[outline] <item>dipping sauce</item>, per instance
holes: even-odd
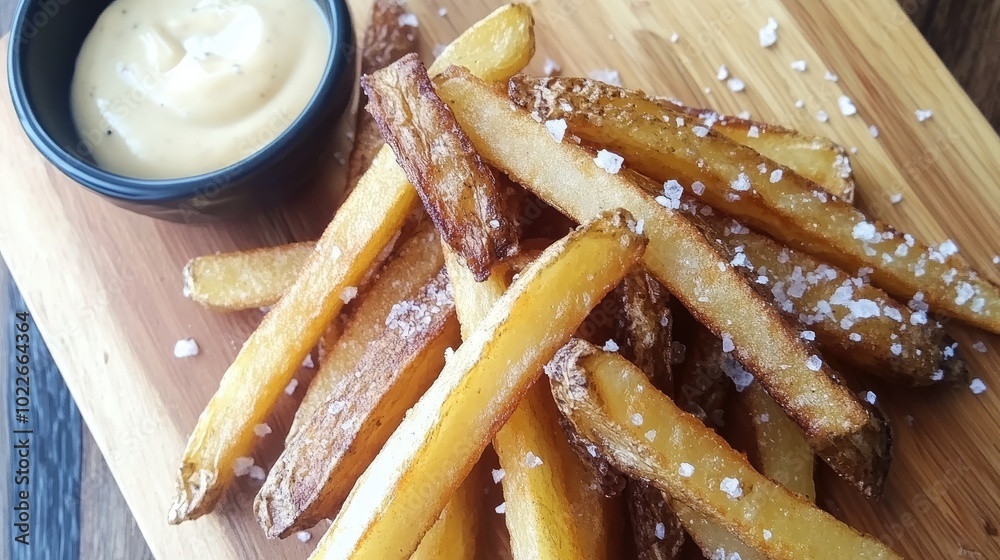
[[[71,87],[71,107],[85,149],[89,149],[98,165],[111,172],[142,179],[165,179],[191,176],[223,168],[259,151],[292,124],[316,92],[330,54],[331,36],[325,17],[313,0],[116,0],[103,12],[85,40],[77,60]]]

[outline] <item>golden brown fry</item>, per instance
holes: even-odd
[[[936,310],[995,333],[1000,333],[1000,288],[977,275],[949,241],[934,249],[864,214],[797,173],[713,131],[689,118],[680,125],[674,115],[641,93],[590,80],[571,78],[532,79],[525,77],[510,82],[517,100],[530,104],[541,119],[566,119],[569,132],[620,155],[631,168],[658,181],[679,180],[707,203],[773,236],[777,240],[848,270],[871,269],[872,283],[899,299],[918,298]]]
[[[815,502],[816,496],[814,477],[814,459],[812,451],[801,429],[790,420],[778,404],[757,384],[753,383],[741,393],[741,397],[746,406],[755,435],[755,440],[761,467],[761,473],[791,491],[803,496],[811,502]]]
[[[217,310],[233,311],[259,308],[275,304],[295,281],[306,262],[312,254],[315,243],[305,242],[265,248],[202,256],[191,259],[183,270],[184,285],[183,294],[198,303]]]
[[[560,452],[562,448],[569,449],[561,440],[562,434],[558,424],[558,414],[546,381],[541,378],[529,391],[494,439],[494,446],[505,474],[503,482],[506,522],[511,535],[512,552],[516,560],[543,558],[574,560],[584,558],[586,552],[575,521],[565,482],[569,474],[563,466],[564,458]]]
[[[417,28],[401,24],[400,20],[407,12],[403,3],[397,0],[374,0],[369,23],[364,36],[361,57],[361,75],[370,74],[386,66],[407,53],[416,52],[417,44]],[[362,91],[356,118],[353,146],[348,161],[348,167],[346,193],[350,193],[384,143],[382,136],[373,118],[362,108],[366,100]]]
[[[369,287],[360,293],[359,298],[345,325],[342,335],[331,344],[326,344],[316,373],[296,413],[286,441],[292,441],[301,428],[347,374],[353,373],[368,349],[370,342],[385,331],[386,318],[394,306],[417,295],[439,272],[444,264],[444,259],[439,238],[433,227],[420,228],[410,239],[400,245],[376,276]]]
[[[517,252],[516,224],[508,218],[504,196],[498,189],[492,173],[480,159],[444,104],[435,93],[426,69],[414,53],[371,75],[363,76],[361,82],[369,100],[367,108],[378,123],[386,142],[393,150],[399,163],[421,196],[424,206],[445,242],[462,257],[478,281],[485,280],[497,263]]]
[[[742,455],[734,450],[719,436],[694,417],[681,411],[670,399],[657,391],[637,368],[619,355],[603,352],[586,342],[574,339],[560,351],[545,369],[552,380],[553,393],[560,409],[583,435],[592,441],[624,472],[636,478],[646,479],[674,498],[734,533],[747,545],[774,559],[900,558],[881,543],[861,534],[755,471]]]
[[[670,500],[670,506],[676,511],[683,528],[700,549],[706,558],[738,558],[742,560],[770,560],[769,556],[761,553],[746,545],[723,525],[712,520],[678,500]]]
[[[172,525],[210,513],[232,479],[235,460],[250,453],[255,441],[254,426],[263,421],[303,360],[343,305],[342,296],[347,288],[356,287],[413,210],[418,207],[418,197],[388,148],[384,146],[327,228],[299,278],[251,336],[221,380],[221,386],[200,417],[181,460],[177,484],[177,496],[167,516]],[[489,80],[503,81],[524,67],[534,52],[533,20],[526,6],[503,6],[466,31],[435,61],[444,67],[453,62],[466,63],[472,72]]]
[[[889,429],[881,415],[836,380],[836,373],[807,345],[770,304],[757,295],[740,273],[725,265],[716,249],[680,212],[668,210],[645,192],[644,179],[626,170],[613,174],[596,165],[592,153],[570,142],[557,143],[526,111],[512,110],[509,99],[460,68],[451,68],[436,80],[437,89],[484,159],[566,214],[581,221],[610,208],[627,208],[642,220],[651,244],[643,263],[671,293],[718,336],[732,340],[736,355],[806,432],[817,453],[840,474],[870,496],[879,496],[889,461]]]
[[[677,389],[675,400],[680,408],[702,420],[709,427],[718,430],[724,426],[725,413],[733,385],[727,377],[724,368],[729,367],[733,371],[737,371],[734,366],[738,367],[722,350],[722,341],[700,324],[693,322],[688,328],[684,360],[676,366]]]
[[[269,538],[283,537],[311,527],[323,519],[333,517],[357,479],[379,451],[408,410],[431,384],[443,366],[445,349],[460,344],[460,334],[447,276],[443,270],[413,298],[395,305],[387,318],[381,334],[369,342],[365,353],[352,373],[341,379],[287,445],[270,472],[254,503],[259,523]]]
[[[514,283],[476,329],[447,362],[440,376],[413,408],[355,486],[343,508],[313,554],[312,558],[351,558],[356,560],[408,558],[445,504],[538,375],[541,367],[567,339],[595,305],[641,257],[646,240],[628,229],[623,213],[602,215],[548,248]],[[541,305],[537,302],[562,301],[558,307]]]
[[[410,556],[410,560],[471,560],[475,558],[478,545],[479,519],[482,513],[480,503],[484,488],[484,475],[481,461],[463,482],[444,508],[432,527],[424,536],[415,552]]]
[[[669,560],[679,558],[686,539],[686,535],[683,524],[677,514],[659,489],[645,481],[630,479],[627,488],[627,499],[637,560]]]
[[[815,340],[824,353],[872,374],[908,385],[927,385],[940,381],[953,381],[966,375],[966,366],[957,356],[957,344],[946,332],[942,324],[932,318],[923,321],[915,319],[914,312],[869,283],[866,276],[855,276],[796,250],[789,249],[765,236],[751,231],[737,222],[714,213],[698,212],[701,223],[706,226],[706,235],[718,241],[732,263],[745,269],[789,319],[799,322],[807,330],[802,336]],[[691,204],[692,212],[701,205]]]
[[[855,182],[849,155],[844,147],[824,137],[810,135],[776,125],[730,116],[720,115],[711,110],[688,107],[658,98],[652,99],[667,110],[683,112],[693,118],[700,118],[702,123],[721,135],[750,148],[812,181],[831,194],[850,204],[854,202]],[[515,76],[514,80],[519,81],[521,76]]]
[[[672,355],[672,318],[669,293],[647,270],[638,269],[631,272],[616,289],[614,293],[618,298],[621,305],[620,315],[616,325],[616,342],[621,348],[622,354],[648,375],[653,385],[666,394],[673,394]]]

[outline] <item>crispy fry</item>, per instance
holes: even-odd
[[[510,82],[517,100],[530,104],[541,119],[565,119],[571,134],[621,155],[630,167],[659,181],[679,180],[707,203],[767,233],[788,246],[802,250],[847,270],[872,269],[871,282],[897,298],[917,298],[942,312],[994,333],[1000,333],[1000,288],[975,274],[951,242],[934,249],[864,214],[797,173],[713,131],[689,118],[680,125],[673,115],[641,93],[590,80],[570,78],[533,79],[525,77]]]
[[[347,319],[342,335],[331,344],[320,344],[325,348],[318,369],[296,413],[286,441],[291,442],[302,427],[327,398],[344,376],[355,371],[359,362],[365,354],[371,341],[383,333],[390,310],[399,302],[414,297],[438,274],[444,263],[439,237],[433,228],[427,227],[419,230],[409,239],[402,244],[377,274],[369,287],[360,294],[358,302]]]
[[[367,109],[378,123],[386,142],[393,150],[399,163],[421,196],[424,206],[445,242],[462,257],[479,282],[485,280],[497,263],[517,252],[516,224],[507,217],[505,198],[498,189],[492,173],[480,159],[446,107],[436,95],[426,70],[415,54],[410,54],[374,74],[362,77],[361,83],[369,99]]]
[[[625,215],[607,213],[551,246],[519,277],[447,363],[437,380],[412,409],[354,488],[342,510],[314,552],[312,558],[392,559],[410,556],[451,495],[540,373],[540,368],[569,337],[590,310],[641,257],[646,240],[627,229]],[[560,306],[538,305],[538,301],[562,301]]]
[[[364,36],[361,57],[361,75],[370,74],[386,66],[406,54],[417,51],[417,28],[399,23],[401,18],[407,13],[404,5],[397,0],[374,0],[369,23]],[[347,185],[345,193],[351,193],[361,176],[369,167],[373,159],[383,145],[384,141],[376,123],[369,113],[361,109],[366,101],[362,90],[354,133],[354,142],[348,161]]]
[[[719,242],[732,263],[744,268],[791,321],[798,321],[808,331],[805,336],[814,338],[823,352],[870,373],[908,385],[927,385],[940,381],[953,381],[966,375],[965,363],[957,357],[957,344],[946,332],[942,324],[930,317],[924,322],[916,320],[912,311],[869,283],[866,276],[853,276],[801,252],[787,248],[765,236],[751,231],[737,222],[714,213],[698,212],[701,223],[707,227],[706,235]],[[689,208],[694,212],[700,205],[692,204]]]
[[[680,519],[659,489],[643,480],[629,479],[626,493],[632,529],[632,534],[638,560],[670,560],[679,558],[686,539],[686,534]]]
[[[814,459],[812,451],[800,428],[791,421],[777,403],[757,384],[753,383],[741,393],[741,397],[746,405],[754,430],[757,449],[761,467],[760,472],[789,490],[803,496],[811,502],[815,502],[816,492],[813,474],[814,468]]]
[[[677,211],[672,211],[655,202],[645,191],[644,179],[626,170],[613,175],[595,164],[592,152],[568,142],[557,143],[526,111],[512,110],[509,99],[460,68],[451,68],[436,80],[438,94],[449,106],[483,158],[574,219],[583,220],[610,208],[627,208],[642,220],[651,245],[644,258],[645,265],[669,291],[714,333],[733,342],[736,355],[806,432],[817,453],[838,473],[870,496],[879,496],[889,461],[889,429],[881,415],[836,380],[834,371],[804,342],[771,305],[756,294],[739,272],[727,266],[706,238]]]
[[[745,543],[767,556],[775,559],[828,558],[900,558],[876,539],[861,534],[755,471],[742,455],[731,448],[723,439],[692,416],[683,412],[650,384],[641,371],[617,354],[603,352],[586,342],[575,340],[567,344],[546,367],[559,408],[585,437],[595,442],[617,467],[631,476],[646,479],[676,499],[732,532]],[[657,435],[651,440],[644,435],[654,429]]]
[[[191,259],[183,270],[184,287],[183,292],[185,296],[202,305],[219,310],[232,311],[259,308],[275,304],[294,282],[312,253],[315,243],[303,242],[273,247],[202,256]]]
[[[616,324],[617,338],[623,355],[648,375],[650,380],[658,389],[666,394],[673,394],[672,355],[672,316],[670,306],[670,297],[665,288],[646,270],[641,269],[630,272],[614,292],[621,304],[620,317]]]
[[[683,528],[707,558],[718,558],[748,560],[771,560],[768,556],[761,553],[746,545],[723,525],[712,520],[678,500],[670,500],[670,506],[676,511]]]
[[[474,560],[478,545],[479,519],[482,513],[480,501],[484,490],[483,465],[480,461],[451,498],[432,527],[424,536],[415,552],[410,556],[410,560]]]
[[[343,377],[290,441],[270,472],[254,503],[254,508],[261,526],[269,538],[285,537],[297,531],[309,528],[322,519],[334,516],[356,480],[379,451],[408,410],[431,384],[443,365],[445,348],[458,345],[461,339],[447,276],[443,270],[416,297],[393,306],[381,334],[369,342],[364,355],[352,373]]]
[[[810,135],[776,125],[730,116],[721,115],[710,110],[688,107],[658,98],[652,99],[667,110],[684,112],[691,117],[702,119],[702,123],[733,141],[746,146],[801,175],[847,203],[854,203],[855,181],[849,155],[844,147],[824,137]],[[514,81],[520,81],[521,76],[515,76]],[[518,87],[517,91],[521,93],[523,89]]]
[[[233,477],[233,466],[237,458],[249,454],[256,438],[252,429],[265,418],[303,360],[343,305],[342,295],[346,289],[357,285],[418,203],[418,197],[388,148],[384,146],[327,228],[298,279],[252,335],[222,379],[221,386],[200,417],[183,456],[177,482],[177,496],[168,514],[168,521],[173,524],[202,516],[213,509]],[[463,33],[436,61],[442,68],[455,61],[468,64],[472,72],[491,80],[504,80],[524,67],[534,50],[533,20],[527,6],[503,6]]]
[[[570,455],[569,460],[577,460],[563,441],[558,422],[558,415],[546,381],[541,378],[528,392],[504,426],[494,438],[494,445],[505,473],[503,481],[507,525],[511,535],[512,550],[515,560],[525,560],[534,558],[569,559],[585,558],[586,550],[577,529],[593,530],[591,527],[581,528],[576,525],[566,485],[569,474],[563,465],[564,458],[560,452],[564,447]]]

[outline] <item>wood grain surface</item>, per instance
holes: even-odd
[[[996,281],[997,270],[991,262],[1000,238],[1000,140],[914,28],[903,10],[888,0],[821,3],[811,0],[724,1],[542,0],[537,3],[539,51],[531,70],[538,73],[547,55],[561,64],[566,74],[583,74],[597,68],[616,68],[627,85],[731,112],[750,110],[754,116],[826,135],[860,150],[855,159],[862,208],[934,243],[951,236],[984,275]],[[260,317],[257,313],[218,315],[198,308],[180,296],[179,270],[189,256],[315,237],[333,209],[335,172],[308,195],[266,215],[235,224],[194,227],[167,224],[128,214],[81,190],[46,164],[23,136],[7,101],[0,109],[0,177],[0,251],[7,262],[156,557],[304,558],[312,544],[264,542],[249,511],[256,485],[240,480],[216,514],[175,528],[164,523],[176,466],[187,435],[230,360]],[[897,456],[884,501],[869,505],[833,480],[823,480],[824,504],[846,521],[883,539],[909,558],[992,558],[1000,556],[996,529],[1000,512],[999,444],[997,339],[956,324],[952,327],[975,371],[992,389],[975,397],[965,387],[908,392],[870,384],[896,425]],[[410,1],[420,18],[424,54],[452,37],[499,2]],[[193,335],[204,349],[197,358],[176,361],[170,353],[174,340]],[[778,44],[766,50],[757,46],[757,30],[772,16],[780,23]],[[745,93],[732,93],[714,77],[720,63],[749,84]],[[852,96],[860,111],[856,117],[840,117],[835,99],[842,94]],[[271,442],[280,441],[290,403],[277,412]],[[912,114],[917,107],[934,109],[933,119],[919,124]],[[807,58],[811,70],[801,74],[791,71],[790,60]],[[969,350],[969,343],[982,339],[991,347],[985,355]],[[266,445],[256,458],[269,465],[277,449]],[[351,2],[357,21],[363,20],[368,1]],[[832,115],[829,123],[819,123],[814,116],[821,107]],[[827,67],[841,76],[837,83],[822,80]],[[890,205],[888,196],[902,191],[903,203]],[[879,139],[869,136],[867,124],[879,126]],[[436,15],[439,4],[449,7],[446,18]],[[806,110],[793,108],[797,98],[805,100]]]

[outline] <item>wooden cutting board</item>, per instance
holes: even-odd
[[[990,261],[1000,250],[1000,141],[893,0],[822,2],[811,0],[540,0],[534,5],[539,52],[529,70],[539,74],[548,56],[572,76],[603,68],[619,70],[623,84],[731,113],[749,110],[753,117],[824,135],[859,150],[853,161],[859,180],[859,205],[876,216],[935,243],[951,237],[982,274],[997,282],[999,269]],[[0,249],[154,554],[160,558],[305,558],[317,540],[265,541],[251,514],[257,483],[241,478],[215,514],[175,527],[165,524],[176,468],[186,439],[220,377],[261,316],[259,312],[220,315],[200,308],[181,296],[181,266],[194,255],[316,238],[333,212],[340,170],[336,159],[348,149],[344,125],[338,153],[331,153],[329,175],[310,193],[280,209],[235,224],[200,226],[172,225],[125,212],[78,187],[45,162],[23,134],[12,109],[4,79],[0,117]],[[964,387],[909,391],[870,385],[895,425],[896,455],[884,500],[873,505],[823,474],[821,504],[855,527],[874,534],[910,558],[998,558],[1000,517],[1000,348],[997,338],[954,323],[951,327],[973,371],[991,388],[978,397]],[[410,0],[419,16],[424,57],[501,3],[483,0]],[[271,423],[277,429],[256,458],[267,466],[275,459],[295,397],[287,398]],[[171,356],[175,340],[194,336],[203,352],[183,361]],[[779,23],[778,43],[767,50],[758,44],[758,31],[770,16]],[[745,91],[733,92],[715,77],[721,64],[747,83]],[[840,94],[854,99],[859,115],[844,118],[837,109]],[[365,22],[369,0],[353,0],[355,22]],[[920,124],[914,116],[915,109],[933,109],[934,117]],[[792,71],[790,61],[807,60],[807,72]],[[978,353],[969,346],[982,339],[989,352]],[[826,69],[838,74],[839,82],[824,80]],[[831,115],[823,124],[814,115],[822,109]],[[890,204],[892,193],[903,193],[902,203]],[[877,140],[868,132],[869,123],[880,129]]]

